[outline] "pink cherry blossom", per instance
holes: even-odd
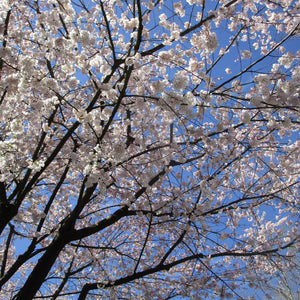
[[[277,272],[298,271],[295,263],[299,254],[299,168],[300,144],[297,138],[299,123],[299,0],[272,1],[264,0],[207,0],[160,1],[78,0],[0,0],[0,235],[0,299],[184,299],[246,299],[275,280]]]

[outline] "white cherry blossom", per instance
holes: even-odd
[[[161,1],[79,0],[2,0],[0,4],[0,244],[0,299],[172,299],[242,299],[254,296],[262,284],[273,281],[278,271],[294,270],[299,248],[299,172],[300,142],[296,139],[299,128],[300,71],[299,62],[299,0],[270,1],[266,0],[206,0]]]

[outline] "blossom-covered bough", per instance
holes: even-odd
[[[201,299],[246,298],[243,289],[269,280],[278,269],[293,268],[294,257],[299,250],[299,141],[297,135],[299,128],[299,85],[300,81],[299,52],[299,0],[218,0],[155,1],[75,0],[5,0],[0,2],[0,242],[0,294],[2,299],[165,299],[178,298]]]

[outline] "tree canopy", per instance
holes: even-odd
[[[276,272],[294,268],[295,257],[299,251],[299,116],[300,68],[299,64],[300,0],[169,0],[1,0],[0,6],[0,294],[2,299],[231,299],[245,299],[241,291],[268,281]]]

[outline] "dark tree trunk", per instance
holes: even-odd
[[[1,201],[0,202],[0,236],[7,225],[13,218],[16,214],[17,215],[18,210],[14,205]]]
[[[24,285],[19,292],[14,298],[14,300],[31,300],[36,294],[42,285],[47,275],[51,269],[60,252],[61,252],[65,245],[64,239],[60,236],[54,240],[43,255],[38,261],[36,265],[26,281]]]

